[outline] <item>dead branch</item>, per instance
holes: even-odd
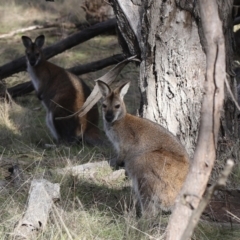
[[[17,85],[13,87],[7,89],[8,94],[13,98],[25,95],[33,91],[34,89],[33,85],[31,81],[27,81],[29,82],[25,82]]]
[[[233,3],[233,5],[240,5],[240,0],[234,0]]]
[[[233,22],[233,25],[236,25],[240,24],[240,17],[236,17]]]
[[[117,54],[110,57],[97,61],[81,65],[73,67],[67,70],[77,75],[86,74],[84,73],[94,72],[104,68],[118,63],[122,61],[126,58],[123,54]],[[35,89],[34,88],[31,82],[32,81],[28,81],[17,85],[13,87],[7,89],[8,92],[12,98],[22,96],[31,92]]]
[[[46,58],[47,59],[48,59],[73,47],[90,39],[107,31],[114,30],[116,26],[116,19],[112,19],[110,20],[96,24],[88,28],[74,34],[73,34],[65,39],[60,41],[57,43],[45,48],[43,51]],[[12,75],[13,74],[26,70],[26,61],[24,56],[21,57],[15,60],[0,67],[0,79],[3,79],[8,77]]]
[[[108,162],[106,161],[103,161],[99,162],[91,162],[84,164],[76,166],[66,167],[62,169],[58,169],[57,172],[61,174],[70,174],[71,176],[78,177],[82,176],[92,170],[96,170],[96,169],[105,167],[109,166]]]
[[[100,162],[92,162],[80,165],[67,167],[61,169],[57,169],[57,173],[63,175],[71,175],[71,176],[79,178],[84,177],[92,178],[94,174],[102,168],[110,168],[110,166],[108,162],[106,161],[102,161]],[[102,179],[103,180],[109,183],[109,182],[113,182],[120,179],[125,179],[126,175],[125,176],[125,171],[124,169],[121,169],[113,171],[111,173]]]
[[[36,239],[37,236],[46,226],[49,215],[54,202],[60,198],[60,184],[53,184],[48,181],[44,179],[38,180],[34,179],[31,183],[31,186],[29,192],[29,197],[26,210],[22,218],[16,225],[13,232],[14,238],[21,239]]]
[[[107,72],[106,74],[99,78],[94,81],[96,81],[100,80],[105,82],[110,85],[114,82],[116,87],[120,86],[121,83],[115,81],[117,76],[126,65],[127,64],[131,61],[139,61],[139,59],[136,59],[136,56],[132,56],[119,63],[114,67]],[[55,119],[63,119],[70,118],[76,115],[77,113],[81,117],[85,115],[100,99],[101,97],[101,93],[100,93],[98,88],[96,84],[95,86],[88,98],[86,100],[84,104],[80,110],[66,117],[60,117]]]
[[[216,1],[203,0],[199,2],[201,17],[206,50],[207,66],[205,84],[205,92],[203,96],[201,119],[198,140],[193,162],[185,183],[178,197],[167,227],[167,240],[177,240],[181,239],[189,224],[191,217],[196,209],[198,208],[207,184],[216,156],[216,149],[220,120],[220,116],[223,104],[224,96],[224,80],[226,77],[226,70],[225,49],[224,38],[222,30],[222,24],[219,18],[218,11],[218,7]]]
[[[68,71],[69,71],[77,75],[86,74],[84,73],[94,72],[104,68],[112,65],[117,64],[126,59],[126,56],[123,54],[117,54],[110,57],[105,58],[98,61],[93,62],[82,65],[76,66],[68,69]]]
[[[62,218],[60,214],[59,213],[60,209],[58,209],[54,204],[53,206],[54,214],[53,214],[55,221],[55,222],[57,225],[59,221],[61,224],[61,226],[65,231],[67,235],[69,240],[73,240],[73,239],[70,232],[69,231]],[[56,215],[58,219],[58,220],[57,222]]]
[[[229,159],[226,164],[224,169],[218,179],[216,183],[209,187],[206,191],[205,195],[201,200],[198,207],[193,213],[190,219],[189,223],[182,236],[181,240],[190,239],[191,236],[200,218],[202,213],[206,207],[210,200],[215,190],[226,185],[227,179],[231,172],[234,165],[234,162],[230,159]]]

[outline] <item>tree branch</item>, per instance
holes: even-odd
[[[117,54],[112,56],[101,60],[89,63],[82,65],[76,66],[68,69],[68,71],[69,71],[77,75],[86,74],[84,73],[94,72],[104,68],[118,63],[122,61],[127,58],[124,54]]]
[[[234,165],[234,162],[230,159],[229,159],[226,164],[224,169],[218,179],[216,183],[209,187],[206,191],[205,195],[201,200],[198,207],[193,213],[189,221],[189,223],[182,236],[181,240],[191,239],[190,238],[200,218],[202,213],[206,207],[210,200],[215,190],[226,185],[227,179],[231,172]]]
[[[118,63],[122,61],[126,58],[124,55],[125,54],[117,54],[112,56],[101,60],[90,63],[85,64],[73,67],[67,70],[77,75],[80,75],[86,73],[93,72]],[[17,85],[13,87],[7,89],[8,92],[12,98],[22,96],[31,92],[35,89],[34,88],[31,82],[32,81],[28,81]]]
[[[240,5],[240,0],[234,0],[233,3],[233,5]]]
[[[47,59],[48,59],[73,47],[90,39],[107,31],[115,29],[116,25],[116,19],[112,19],[110,20],[96,24],[88,28],[74,34],[73,34],[65,39],[60,41],[57,43],[45,48],[43,51],[46,58]],[[12,75],[13,74],[23,71],[26,69],[26,61],[24,56],[15,60],[0,67],[0,79],[3,79],[8,77]]]
[[[216,145],[220,121],[220,116],[223,104],[224,96],[224,80],[226,77],[226,70],[225,49],[224,38],[222,28],[222,24],[219,18],[218,11],[217,1],[199,0],[201,19],[206,46],[205,45],[206,51],[207,64],[205,84],[205,92],[203,96],[201,119],[198,140],[191,168],[183,187],[176,201],[167,229],[167,240],[180,240],[191,221],[191,217],[196,209],[198,208],[207,184],[211,172],[213,167],[216,155]]]
[[[240,17],[236,17],[233,22],[233,25],[236,25],[240,24]]]

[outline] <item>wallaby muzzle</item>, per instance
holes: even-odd
[[[33,58],[31,58],[30,57],[29,62],[31,66],[35,66],[37,62],[37,59]]]
[[[105,117],[106,121],[110,123],[113,121],[114,117],[113,111],[107,111]]]

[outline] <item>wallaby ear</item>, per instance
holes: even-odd
[[[28,37],[26,36],[22,36],[22,40],[23,44],[25,47],[25,48],[29,48],[32,44],[32,40]]]
[[[122,99],[123,99],[129,88],[130,84],[130,82],[126,82],[128,83],[125,83],[114,91],[119,94],[121,98]]]
[[[112,91],[108,84],[107,84],[104,82],[100,80],[99,80],[96,82],[99,89],[101,93],[104,98],[108,96]]]
[[[45,38],[45,36],[43,35],[38,36],[35,40],[35,43],[38,48],[42,48],[44,44]]]

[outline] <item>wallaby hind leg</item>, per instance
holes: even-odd
[[[48,110],[46,116],[46,123],[51,133],[55,140],[59,141],[59,136],[58,134],[55,126],[52,112]]]
[[[59,115],[55,114],[54,117],[55,118],[54,123],[56,129],[59,135],[59,139],[60,139],[62,143],[67,144],[67,143],[71,144],[77,141],[78,140],[78,136],[76,134],[76,127],[78,123],[78,120],[74,118],[59,119],[55,119],[60,116],[62,115]]]

